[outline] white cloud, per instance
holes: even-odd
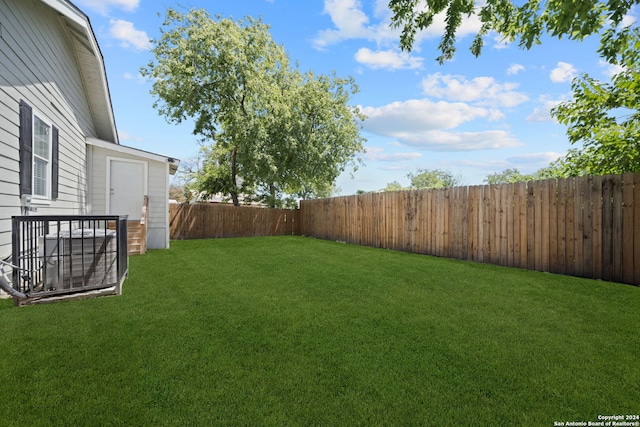
[[[452,129],[468,121],[481,117],[489,116],[489,110],[482,108],[474,107],[464,103],[433,102],[427,99],[414,99],[401,102],[396,102],[380,107],[363,107],[362,111],[367,117],[363,124],[364,130],[384,136],[392,136],[406,132],[415,132],[440,129]]]
[[[506,131],[500,130],[494,130],[474,132],[447,132],[435,130],[418,133],[401,138],[406,145],[415,146],[425,150],[438,151],[470,151],[490,149],[500,149],[520,146],[523,144]]]
[[[390,28],[392,14],[389,9],[387,0],[376,0],[373,17],[369,17],[364,11],[360,0],[324,0],[324,13],[331,17],[334,27],[329,29],[321,30],[313,41],[314,47],[319,50],[324,49],[331,45],[350,39],[363,39],[377,42],[378,44],[385,43],[392,43],[396,45],[399,39],[400,30]],[[442,37],[446,27],[446,11],[435,16],[432,25],[417,34],[414,46],[417,50],[422,40]],[[482,24],[478,16],[474,14],[470,17],[463,17],[462,22],[456,33],[458,38],[477,33],[480,29]],[[374,17],[376,22],[371,22]]]
[[[460,166],[476,168],[494,172],[504,170],[508,168],[515,168],[524,173],[533,172],[543,167],[547,166],[552,162],[565,155],[565,153],[554,152],[531,153],[527,153],[509,157],[505,159],[477,160],[462,159],[457,164]]]
[[[143,139],[139,137],[135,137],[130,134],[126,131],[118,130],[118,134],[119,140],[124,141],[139,141],[137,142],[143,141]]]
[[[551,115],[551,110],[562,102],[562,100],[556,100],[542,99],[542,104],[534,109],[534,111],[526,118],[527,122],[546,122],[555,121]]]
[[[514,156],[510,157],[506,159],[509,163],[513,163],[523,165],[539,165],[542,167],[547,165],[556,160],[564,155],[564,153],[554,152],[542,152],[540,153],[531,153]]]
[[[620,27],[627,27],[632,25],[636,23],[637,19],[635,16],[631,15],[625,15],[622,20],[620,24]]]
[[[369,19],[362,9],[360,1],[356,0],[325,0],[324,12],[330,16],[335,28],[320,31],[317,37],[314,41],[314,46],[318,49],[322,49],[329,45],[334,44],[347,39],[375,39],[375,31],[368,26]]]
[[[511,43],[512,42],[507,39],[505,39],[502,35],[498,34],[494,34],[494,43],[493,47],[499,50],[508,48]]]
[[[463,76],[448,75],[444,75],[438,73],[427,76],[421,83],[423,90],[426,95],[458,101],[469,102],[477,102],[482,104],[506,107],[513,107],[527,101],[528,97],[523,93],[515,91],[519,85],[515,83],[507,83],[501,84],[491,77],[477,77],[467,81]]]
[[[128,12],[132,12],[137,8],[139,4],[139,0],[75,0],[78,4],[87,8],[95,11],[103,15],[107,14],[109,9],[114,8],[122,9]]]
[[[426,29],[418,33],[416,37],[417,41],[425,39],[441,38],[446,30],[446,10],[434,16],[433,23]],[[463,15],[461,25],[456,31],[456,36],[458,39],[469,35],[478,33],[482,26],[482,22],[477,14],[474,14],[468,17]]]
[[[110,31],[111,36],[121,41],[121,46],[127,48],[132,48],[139,51],[149,49],[151,46],[150,39],[144,31],[135,29],[133,23],[125,20],[112,20],[110,20]]]
[[[599,62],[599,66],[603,68],[603,72],[606,76],[610,78],[624,71],[625,71],[625,67],[621,66],[617,64],[611,64],[607,62],[604,60],[600,60]]]
[[[142,83],[146,82],[146,78],[144,77],[140,74],[134,74],[129,72],[125,72],[122,77],[126,80],[134,80],[138,83]]]
[[[551,81],[555,83],[559,83],[568,82],[572,80],[575,75],[576,75],[577,71],[573,65],[568,63],[562,62],[558,62],[557,66],[551,71],[550,76]]]
[[[488,160],[484,161],[474,160],[462,159],[457,162],[458,166],[469,167],[487,170],[493,171],[500,170],[504,169],[509,167],[509,163],[504,160]]]
[[[355,55],[355,60],[360,63],[374,69],[382,68],[394,70],[399,69],[416,69],[422,67],[423,58],[415,57],[410,56],[408,53],[391,50],[386,50],[372,51],[367,48],[361,48]]]
[[[525,68],[523,65],[514,63],[510,65],[510,66],[507,70],[507,75],[516,75],[520,72],[525,70]]]
[[[379,147],[365,147],[365,150],[363,156],[366,160],[377,162],[397,162],[414,160],[418,158],[422,157],[422,154],[417,152],[388,153],[385,153],[383,148]]]
[[[520,143],[505,131],[495,130],[479,132],[444,132],[455,128],[466,122],[479,118],[491,119],[495,112],[489,109],[472,106],[461,102],[451,103],[442,101],[434,102],[427,99],[400,101],[380,107],[363,107],[362,112],[369,118],[363,122],[363,131],[382,136],[395,138],[401,144],[419,147],[422,149],[438,151],[460,151],[509,147],[516,146]]]

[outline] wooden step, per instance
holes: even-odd
[[[146,225],[148,221],[148,207],[149,201],[148,196],[144,196],[141,218],[141,221],[128,221],[127,224],[128,230],[127,237],[128,255],[146,254]],[[111,223],[109,227],[111,228]]]
[[[130,221],[127,223],[128,233],[127,231],[128,251],[128,255],[138,255],[145,252],[140,251],[142,250],[143,229],[139,221]]]

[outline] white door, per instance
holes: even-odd
[[[110,160],[110,214],[115,215],[128,215],[128,220],[140,220],[145,192],[144,185],[145,168],[144,163]]]

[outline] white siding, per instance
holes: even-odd
[[[67,31],[57,13],[39,2],[19,0],[0,0],[0,24],[2,28],[0,39],[0,257],[10,254],[11,230],[9,217],[21,214],[18,183],[19,155],[19,101],[23,100],[33,107],[35,111],[47,117],[59,130],[59,198],[48,206],[38,206],[38,214],[85,214],[86,192],[87,194],[85,136],[95,136],[95,131],[87,98],[84,92],[82,80]]]
[[[115,158],[147,162],[148,168],[147,185],[149,200],[149,210],[148,237],[147,244],[149,249],[159,249],[167,247],[168,225],[168,184],[169,176],[166,162],[153,160],[143,156],[115,151],[92,145],[89,150],[90,156],[90,175],[91,187],[90,198],[91,214],[108,214],[107,209],[107,157],[114,159]],[[142,200],[140,206],[142,209]]]

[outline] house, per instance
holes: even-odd
[[[1,0],[0,5],[0,258],[4,259],[11,254],[11,217],[25,214],[38,215],[87,215],[126,214],[133,220],[140,219],[144,196],[149,196],[147,248],[167,248],[169,244],[168,190],[170,177],[176,171],[179,161],[170,157],[126,147],[119,144],[103,58],[87,16],[68,0]]]

